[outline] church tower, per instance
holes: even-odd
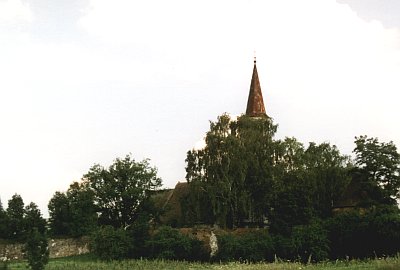
[[[260,84],[256,65],[256,59],[254,59],[254,66],[253,71],[250,88],[247,105],[246,114],[247,116],[254,117],[258,117],[267,116],[266,113],[263,98]]]

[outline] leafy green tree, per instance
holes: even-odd
[[[88,235],[95,227],[97,223],[97,218],[96,209],[94,202],[93,193],[85,186],[74,181],[70,186],[66,193],[56,192],[48,204],[50,218],[49,221],[50,232],[54,235],[59,235],[77,237],[84,235]]]
[[[112,165],[106,168],[97,164],[92,167],[87,174],[84,175],[84,183],[89,190],[93,192],[94,202],[99,213],[99,223],[105,225],[111,225],[117,228],[130,226],[135,221],[139,214],[141,205],[149,196],[151,190],[155,190],[161,186],[161,179],[157,177],[157,172],[156,168],[150,166],[148,160],[144,160],[140,162],[136,162],[129,154],[123,159],[117,158]]]
[[[94,204],[94,195],[92,191],[82,184],[80,184],[77,182],[72,183],[67,191],[67,195],[69,206],[70,221],[69,226],[70,236],[77,237],[87,235],[96,227],[97,223],[97,217],[96,208]]]
[[[337,201],[343,193],[350,182],[351,178],[349,173],[353,166],[349,156],[342,155],[335,145],[331,145],[328,143],[322,143],[318,145],[314,143],[310,143],[304,154],[304,175],[308,180],[308,186],[313,192],[313,206],[318,217],[325,218],[331,216],[332,207]]]
[[[37,229],[39,233],[44,234],[46,231],[46,222],[44,218],[42,216],[40,211],[35,203],[31,202],[30,204],[25,207],[24,219],[25,231],[28,235],[35,227]]]
[[[328,143],[316,144],[311,142],[307,149],[294,138],[287,138],[283,140],[275,140],[274,135],[277,129],[270,118],[241,116],[236,120],[232,120],[227,114],[218,117],[217,123],[212,122],[206,136],[206,145],[204,149],[189,151],[187,155],[186,178],[192,190],[190,197],[186,200],[198,214],[191,213],[192,220],[206,220],[224,227],[242,226],[245,221],[263,225],[266,218],[288,233],[293,225],[305,224],[315,215],[322,217],[330,216],[333,203],[338,199],[350,181],[348,170],[351,166],[349,157],[341,155],[338,149]],[[207,216],[207,209],[211,209],[212,217]]]
[[[206,147],[202,149],[189,151],[187,155],[186,179],[194,191],[191,196],[200,196],[202,201],[208,201],[212,211],[212,216],[207,218],[212,223],[216,223],[223,227],[231,227],[238,226],[246,220],[261,223],[269,211],[276,194],[275,189],[276,184],[273,167],[274,161],[274,142],[272,138],[277,128],[269,117],[252,118],[244,115],[234,121],[226,114],[217,118],[217,122],[211,122],[206,137]],[[201,213],[205,213],[201,206],[197,205]]]
[[[57,235],[61,236],[62,235],[66,236],[71,234],[70,226],[71,218],[69,206],[69,201],[66,194],[61,192],[57,191],[50,200],[48,205],[49,215],[49,223],[50,233],[53,235]]]
[[[25,250],[25,255],[28,261],[29,266],[33,270],[43,270],[48,262],[49,258],[49,254],[48,243],[47,239],[44,234],[40,233],[38,229],[35,226],[29,234],[24,248]]]
[[[8,229],[8,218],[7,214],[2,205],[1,200],[0,201],[0,238],[6,238],[9,236]]]
[[[24,234],[24,204],[23,200],[21,196],[17,194],[14,194],[10,200],[8,202],[7,214],[8,218],[8,230],[9,234],[8,237],[9,239],[20,240],[23,238]]]
[[[283,141],[279,142],[278,147],[279,159],[275,166],[279,173],[275,175],[279,180],[277,195],[273,209],[273,213],[271,217],[271,231],[286,235],[290,235],[293,226],[307,224],[315,217],[324,218],[331,216],[332,212],[332,207],[339,198],[346,188],[350,181],[349,171],[351,168],[351,163],[348,156],[341,155],[336,146],[332,146],[328,143],[323,143],[318,145],[314,143],[310,143],[307,149],[294,138],[287,138]]]
[[[377,138],[369,138],[366,136],[358,136],[355,141],[356,146],[354,150],[356,157],[355,161],[359,168],[359,172],[364,175],[364,181],[373,186],[379,188],[384,201],[393,204],[397,203],[393,198],[400,198],[400,155],[397,151],[397,148],[391,140],[389,143],[379,142]]]

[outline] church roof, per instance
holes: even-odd
[[[253,117],[254,117],[266,116],[266,113],[263,98],[260,84],[256,65],[256,60],[254,60],[254,66],[253,71],[250,88],[247,105],[246,114],[247,115]]]

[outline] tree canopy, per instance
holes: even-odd
[[[365,135],[354,138],[356,146],[354,150],[356,157],[355,161],[358,166],[360,171],[364,176],[364,180],[376,188],[381,191],[383,199],[387,201],[392,201],[392,203],[396,203],[394,198],[400,198],[400,155],[397,151],[397,148],[391,140],[389,143],[379,142],[377,138],[369,138]]]
[[[118,158],[107,168],[97,164],[90,168],[89,172],[84,175],[83,182],[87,189],[93,193],[93,197],[94,203],[99,214],[99,223],[105,225],[111,225],[115,227],[125,227],[132,224],[138,216],[141,205],[149,196],[151,190],[155,190],[161,186],[161,180],[157,175],[157,169],[150,166],[147,159],[137,162],[129,154],[124,158]]]
[[[194,213],[188,222],[195,222],[202,219],[226,227],[240,226],[248,222],[262,225],[267,221],[277,224],[292,224],[304,224],[314,217],[326,217],[330,215],[332,206],[342,193],[350,181],[349,170],[351,166],[350,158],[341,154],[337,148],[327,143],[317,144],[311,142],[307,148],[294,138],[277,139],[273,138],[278,128],[269,117],[250,117],[243,115],[236,119],[232,119],[226,113],[210,124],[210,128],[205,137],[206,144],[205,148],[198,150],[192,150],[187,153],[186,178],[193,190],[190,196],[198,198],[189,198],[188,202],[193,204]],[[207,214],[207,208],[212,210],[212,214]]]

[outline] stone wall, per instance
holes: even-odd
[[[50,239],[48,244],[49,248],[50,258],[54,258],[71,256],[85,254],[89,252],[89,240],[86,236],[82,238],[74,239]],[[23,259],[23,244],[4,244],[0,243],[0,260],[4,260],[6,258],[9,260],[19,260]]]

